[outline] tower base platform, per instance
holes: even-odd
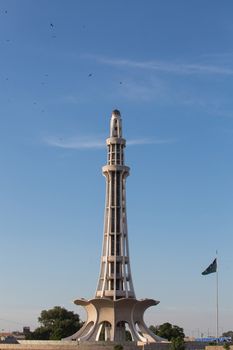
[[[170,350],[170,343],[155,343],[147,344],[131,342],[120,343],[114,342],[89,342],[79,343],[75,341],[46,341],[40,340],[42,341],[22,341],[18,344],[0,344],[0,350],[115,350],[117,345],[122,345],[124,350]],[[194,350],[193,348],[189,350]]]
[[[143,319],[143,316],[146,309],[151,306],[157,305],[159,302],[152,299],[148,299],[138,300],[134,298],[123,298],[115,301],[105,298],[96,298],[91,300],[79,299],[74,301],[75,304],[82,306],[86,309],[87,315],[87,320],[81,329],[71,336],[62,340],[75,340],[80,343],[85,342],[96,342],[100,341],[121,343],[130,340],[136,343],[140,342],[144,344],[159,342],[161,342],[165,340],[155,335],[146,325]]]

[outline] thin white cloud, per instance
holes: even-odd
[[[175,140],[173,139],[133,139],[135,140],[131,140],[127,141],[127,145],[129,146],[140,145],[159,144],[170,144],[175,142]]]
[[[156,100],[160,101],[163,100],[163,97],[168,95],[169,91],[168,92],[169,89],[164,82],[160,79],[156,78],[151,78],[142,80],[137,80],[127,79],[127,80],[118,90],[118,94],[123,98],[131,99],[141,101],[139,100],[145,101]]]
[[[114,66],[123,67],[152,70],[163,72],[181,74],[214,74],[233,75],[233,68],[229,67],[225,67],[220,65],[203,63],[182,63],[153,60],[151,61],[138,61],[126,59],[117,59],[100,56],[88,55],[89,59],[95,59],[97,62]]]
[[[95,141],[90,138],[83,138],[79,137],[69,138],[65,139],[60,137],[49,137],[44,140],[44,143],[52,147],[55,147],[65,149],[81,150],[88,149],[99,149],[104,148],[106,144],[105,143],[102,138],[95,138]],[[144,145],[155,144],[169,144],[174,142],[176,140],[172,139],[153,139],[146,138],[142,139],[138,139],[128,140],[127,143],[128,146]]]
[[[50,146],[59,148],[68,149],[96,149],[103,148],[105,144],[103,141],[99,139],[91,140],[91,138],[81,138],[76,137],[72,138],[67,138],[67,139],[59,137],[50,137],[46,139],[45,138],[45,143]]]

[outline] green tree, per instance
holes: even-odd
[[[224,350],[230,350],[230,344],[229,343],[225,343],[223,346]]]
[[[34,332],[32,332],[28,333],[25,337],[26,340],[49,340],[50,338],[50,333],[49,329],[48,329],[44,327],[37,327]]]
[[[27,339],[36,340],[59,340],[66,337],[71,335],[81,328],[82,324],[79,315],[71,311],[69,311],[64,308],[57,306],[53,308],[48,310],[43,310],[38,320],[41,326],[34,330],[36,331],[30,333],[27,337]]]
[[[183,329],[183,328],[176,326],[178,325],[173,325],[167,322],[159,326],[154,326],[152,325],[149,327],[151,331],[157,335],[170,341],[171,341],[172,338],[179,338],[184,339],[185,335]]]
[[[184,338],[178,337],[174,338],[172,338],[171,341],[171,347],[170,345],[171,350],[185,350],[185,347]]]
[[[232,341],[233,339],[233,331],[229,331],[225,332],[221,335],[224,337],[231,337]]]
[[[157,335],[157,328],[159,328],[153,325],[150,325],[149,328],[153,333]]]

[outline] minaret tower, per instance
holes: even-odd
[[[103,174],[106,178],[106,194],[103,245],[102,250],[100,273],[97,288],[94,299],[88,300],[82,298],[74,301],[75,304],[83,306],[86,310],[87,314],[87,319],[82,328],[73,335],[63,340],[77,340],[81,342],[87,341],[90,342],[101,341],[124,342],[127,338],[127,334],[126,330],[130,331],[132,341],[140,341],[144,343],[159,342],[163,340],[150,331],[144,322],[143,317],[145,311],[149,306],[157,305],[159,301],[148,299],[137,300],[135,296],[132,279],[130,265],[127,225],[126,204],[126,179],[129,174],[129,168],[124,163],[124,149],[126,145],[126,141],[122,136],[122,122],[119,110],[113,110],[110,123],[110,137],[106,139],[107,147],[107,164],[103,168]]]
[[[106,178],[106,199],[105,208],[104,231],[103,243],[100,274],[96,294],[96,298],[101,298],[105,297],[114,300],[122,298],[135,298],[130,266],[128,241],[127,226],[126,203],[126,179],[129,174],[129,167],[124,165],[124,149],[127,142],[122,137],[122,124],[120,112],[117,110],[113,110],[110,124],[110,137],[106,140],[108,153],[107,158],[107,165],[103,167],[103,174]]]

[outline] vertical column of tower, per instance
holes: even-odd
[[[106,201],[105,208],[104,231],[103,243],[100,274],[95,298],[101,298],[106,297],[115,300],[122,298],[135,298],[130,266],[127,227],[126,200],[126,179],[129,174],[129,167],[124,165],[124,157],[125,139],[122,138],[121,119],[119,110],[114,110],[112,114],[110,126],[110,137],[106,140],[108,151],[108,160],[107,165],[103,167],[103,173],[106,178]]]

